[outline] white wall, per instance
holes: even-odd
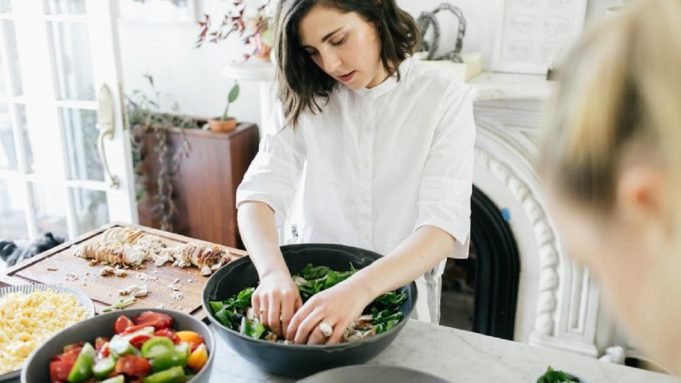
[[[194,48],[198,28],[196,24],[147,24],[122,22],[119,28],[124,84],[127,94],[134,89],[147,89],[141,74],[148,73],[154,76],[157,88],[163,92],[162,108],[168,110],[173,101],[177,101],[183,113],[204,116],[219,115],[224,107],[224,99],[231,82],[221,76],[222,69],[227,63],[241,59],[236,39],[215,44],[208,44],[198,49]],[[450,0],[461,8],[467,20],[467,28],[463,51],[482,51],[487,62],[491,54],[498,23],[501,0]],[[243,82],[241,95],[231,110],[231,114],[244,121],[260,122],[257,84]],[[621,4],[622,0],[588,0],[587,23],[601,19],[607,7]],[[399,5],[416,17],[424,10],[431,10],[444,0],[397,0]],[[452,16],[445,15],[442,19],[442,48],[450,50],[454,43],[456,24]],[[219,18],[219,12],[225,3],[219,0],[197,0],[199,12],[213,14]]]

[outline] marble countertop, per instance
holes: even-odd
[[[523,343],[513,342],[474,333],[417,321],[411,319],[396,339],[385,351],[368,363],[399,366],[424,371],[456,383],[481,383],[498,382],[511,383],[516,382],[529,383],[536,382],[537,378],[545,372],[548,366],[574,374],[589,383],[681,383],[680,381],[670,376],[603,362],[590,358],[562,351],[535,347]],[[211,326],[216,336],[217,350],[210,382],[215,383],[229,382],[236,383],[266,382],[281,383],[293,382],[294,379],[272,375],[261,370],[243,358],[222,339],[214,326]],[[19,383],[19,378],[9,381],[9,383]]]
[[[590,358],[552,349],[545,349],[427,323],[410,320],[396,339],[388,348],[369,363],[400,366],[424,371],[454,382],[476,383],[501,382],[535,382],[546,370],[548,366],[574,374],[590,383],[600,382],[634,383],[680,383],[670,376],[603,362]],[[241,357],[216,334],[217,346],[216,361],[210,381],[215,383],[224,382],[291,382],[295,380],[269,374],[259,369]]]

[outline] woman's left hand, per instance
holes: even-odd
[[[355,281],[349,279],[314,295],[298,310],[291,320],[286,332],[288,340],[298,344],[338,344],[344,332],[350,323],[360,316],[365,307],[373,300],[367,288],[357,285]]]

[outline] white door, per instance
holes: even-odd
[[[128,132],[124,127],[121,103],[121,76],[116,25],[116,2],[112,0],[0,0],[0,239],[34,238],[48,231],[71,239],[110,221],[137,222]]]

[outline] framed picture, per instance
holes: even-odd
[[[119,12],[119,17],[122,22],[145,23],[194,23],[199,19],[198,4],[199,0],[121,0],[118,2]]]
[[[499,29],[496,38],[492,61],[490,66],[493,71],[532,74],[546,74],[547,70],[551,64],[559,60],[569,49],[574,41],[578,38],[583,28],[586,10],[587,0],[498,0],[500,4],[500,14]]]

